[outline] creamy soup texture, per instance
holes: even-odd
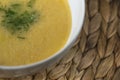
[[[0,0],[0,45],[0,65],[3,66],[13,66],[24,65],[34,63],[45,59],[51,56],[63,47],[67,41],[70,33],[71,27],[71,17],[69,8],[67,0]]]

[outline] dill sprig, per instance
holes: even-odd
[[[31,27],[31,25],[35,23],[39,17],[39,14],[36,12],[38,11],[36,11],[31,8],[29,10],[29,6],[27,4],[26,8],[22,8],[24,7],[20,4],[13,4],[8,7],[9,8],[4,7],[0,7],[0,12],[4,12],[3,20],[1,22],[2,26],[6,28],[4,29],[6,29],[12,34],[21,34],[28,31]],[[30,0],[32,1],[34,0]]]
[[[29,8],[30,7],[34,7],[33,6],[36,0],[30,0],[28,3]]]

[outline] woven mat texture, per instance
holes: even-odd
[[[55,64],[51,66],[42,72],[36,73],[38,74],[30,75],[26,76],[17,78],[9,79],[0,79],[1,80],[120,80],[120,7],[119,0],[86,0],[86,13],[84,25],[80,35],[74,46],[68,53],[64,58]]]

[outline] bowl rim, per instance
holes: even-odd
[[[79,32],[76,34],[74,38],[71,42],[72,43],[70,43],[65,47],[51,56],[43,60],[33,63],[25,65],[15,66],[0,66],[0,69],[5,70],[19,70],[23,69],[32,68],[39,65],[47,62],[51,60],[60,55],[62,55],[60,54],[65,52],[63,51],[65,51],[70,48],[71,48],[74,43],[79,35],[80,32],[82,28],[83,27],[79,28]],[[83,6],[82,16],[81,14],[82,18],[81,16],[82,19],[80,20],[82,20],[79,26],[82,26],[84,21],[85,13],[85,0],[82,0],[82,6],[83,4],[82,8]]]

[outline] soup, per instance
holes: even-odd
[[[45,59],[56,53],[58,51],[65,45],[68,39],[70,33],[71,27],[71,16],[67,0],[4,0],[0,1],[0,65],[3,66],[16,66],[29,64],[37,62]]]

